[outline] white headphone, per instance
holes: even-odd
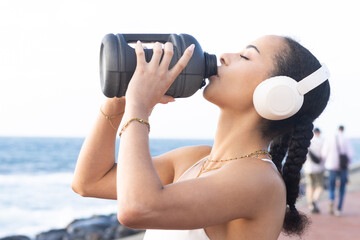
[[[253,101],[255,108],[259,115],[268,120],[280,120],[288,118],[292,116],[298,112],[302,106],[304,99],[304,95],[324,82],[331,76],[328,69],[324,64],[320,68],[305,78],[298,82],[290,77],[284,76],[277,76],[265,80],[257,86],[253,94]]]

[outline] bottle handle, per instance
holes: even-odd
[[[168,42],[171,34],[116,34],[118,35],[122,35],[127,43],[131,42],[135,42],[139,40],[146,43],[154,42],[158,41],[159,42],[164,43]]]

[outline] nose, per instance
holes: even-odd
[[[230,55],[229,53],[225,53],[221,55],[220,58],[220,62],[222,65],[226,65],[226,66],[230,64],[230,58],[231,60]]]

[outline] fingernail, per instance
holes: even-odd
[[[141,41],[139,40],[138,39],[137,44],[141,44]]]
[[[195,46],[196,45],[192,44],[187,48],[191,51],[193,51],[195,47]]]

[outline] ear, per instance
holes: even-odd
[[[256,88],[253,95],[253,100],[254,106],[259,115],[266,119],[273,120],[280,120],[288,118],[292,116],[297,113],[300,109],[303,103],[304,97],[298,91],[296,87],[297,83],[294,79],[284,76],[276,76],[268,79],[259,84]]]

